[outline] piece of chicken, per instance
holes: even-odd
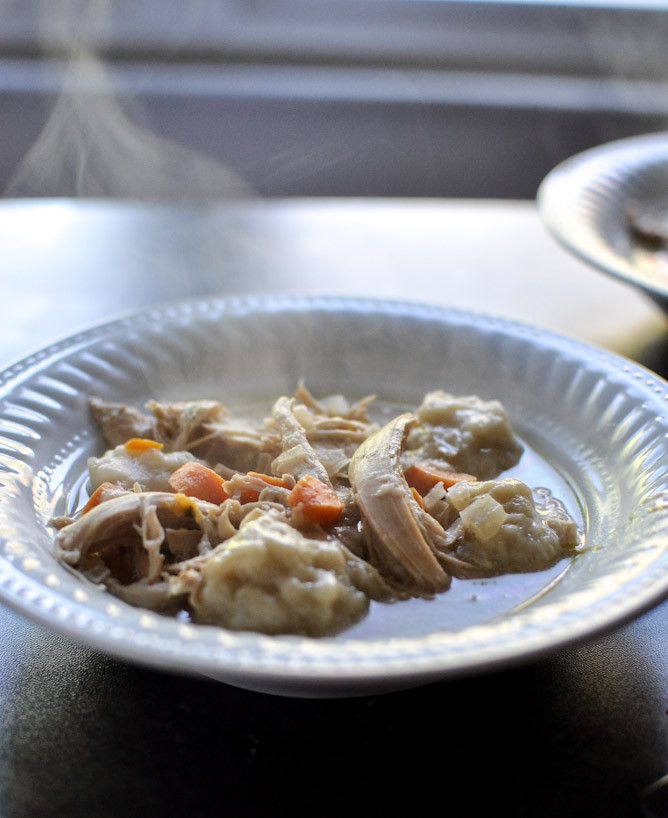
[[[306,431],[295,415],[295,398],[280,397],[276,402],[272,410],[272,416],[279,433],[282,452],[272,465],[272,472],[279,475],[290,474],[297,480],[306,475],[314,477],[331,487],[331,482],[327,471],[320,461],[313,447],[307,439]]]
[[[156,439],[157,429],[155,418],[131,406],[114,402],[108,402],[94,396],[88,401],[92,414],[99,425],[106,441],[112,447],[125,443],[128,439],[137,438]]]
[[[149,583],[158,581],[165,559],[170,557],[170,539],[174,531],[174,558],[182,559],[184,555],[193,556],[217,544],[221,539],[218,529],[219,506],[168,492],[125,492],[101,502],[68,525],[61,525],[55,539],[55,554],[63,563],[73,566],[94,582],[106,581],[110,576],[125,586],[142,579]],[[190,542],[184,542],[184,535]]]
[[[411,413],[406,413],[393,420],[361,444],[351,460],[349,467],[349,478],[359,509],[371,559],[381,572],[415,595],[430,595],[444,590],[449,586],[450,577],[440,565],[435,554],[439,549],[447,550],[447,536],[441,525],[418,504],[404,477],[400,461],[402,449],[408,431],[417,420]]]
[[[155,416],[157,432],[155,438],[164,443],[166,451],[187,450],[209,463],[216,464],[220,463],[234,471],[265,471],[280,450],[278,434],[268,422],[236,417],[222,404],[216,401],[205,400],[188,402],[160,403],[151,401],[146,405]]]

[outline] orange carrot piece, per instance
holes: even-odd
[[[413,497],[420,507],[425,511],[425,504],[423,498],[415,488],[411,486],[410,488]]]
[[[415,489],[422,495],[426,494],[438,483],[442,483],[446,489],[458,482],[465,481],[476,481],[476,477],[470,474],[447,470],[425,464],[413,464],[405,471],[405,478],[409,486]]]
[[[216,504],[220,503],[229,498],[223,487],[224,478],[211,469],[194,461],[186,463],[174,472],[168,480],[169,485],[175,492]]]
[[[242,489],[239,495],[238,500],[242,505],[258,501],[260,492],[250,489]]]
[[[285,483],[282,477],[278,477],[271,475],[249,471],[246,476],[260,480],[268,485],[280,487],[285,487]],[[259,501],[260,491],[248,488],[242,490],[238,501],[243,504],[251,502],[255,502]]]
[[[114,483],[104,482],[98,486],[90,496],[88,500],[81,510],[81,516],[94,508],[102,502],[102,496],[111,489],[112,490],[117,488]]]
[[[283,477],[277,477],[272,475],[268,475],[263,473],[259,473],[252,471],[247,472],[247,476],[254,478],[260,479],[266,483],[270,485],[281,487],[285,486],[285,482]]]
[[[317,524],[325,528],[331,527],[336,521],[345,506],[333,489],[318,479],[309,475],[304,475],[296,484],[288,496],[288,504],[292,511],[293,518],[297,524]]]
[[[124,445],[127,452],[132,455],[138,455],[150,449],[163,449],[163,444],[154,440],[143,438],[130,438]]]
[[[250,471],[246,473],[248,477],[258,479],[269,485],[282,487],[285,485],[283,479],[275,476]],[[260,491],[255,489],[247,488],[242,491],[239,499],[242,504],[250,502],[257,502],[259,499]]]

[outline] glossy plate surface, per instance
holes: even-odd
[[[520,662],[594,635],[645,610],[668,594],[668,385],[644,369],[608,353],[535,328],[491,317],[414,304],[357,299],[267,298],[196,301],[134,315],[80,333],[22,361],[0,375],[0,601],[67,636],[126,660],[178,672],[199,673],[250,689],[300,696],[338,696],[376,693]],[[514,474],[562,500],[584,529],[584,551],[543,573],[459,582],[435,600],[373,606],[366,619],[338,637],[319,640],[296,637],[270,637],[187,623],[130,607],[66,571],[52,556],[51,516],[69,511],[79,503],[88,456],[105,448],[86,408],[89,394],[141,405],[150,397],[162,400],[220,398],[231,407],[268,407],[277,395],[292,392],[301,376],[316,396],[339,391],[353,398],[375,392],[382,410],[418,404],[425,392],[437,388],[502,400],[527,451]]]
[[[539,211],[546,226],[564,246],[585,261],[608,273],[641,287],[664,307],[668,307],[668,244],[657,247],[651,242],[639,241],[631,226],[637,219],[657,226],[668,237],[668,133],[657,133],[608,143],[581,153],[561,163],[542,181],[537,198]]]

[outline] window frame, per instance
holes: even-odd
[[[432,69],[456,71],[603,77],[664,81],[668,79],[668,1],[642,0],[634,6],[615,0],[517,2],[480,0],[264,0],[145,0],[111,0],[97,4],[84,0],[8,0],[0,20],[0,52],[3,57],[65,56],[75,43],[109,60],[228,63],[235,62],[275,65],[313,65]]]

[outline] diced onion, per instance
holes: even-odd
[[[456,484],[450,488],[447,495],[450,503],[457,511],[460,511],[468,506],[471,502],[471,486],[466,482],[463,481]]]
[[[474,499],[469,505],[459,511],[464,528],[474,535],[478,539],[484,541],[488,540],[495,536],[508,516],[502,505],[487,494],[483,494]]]

